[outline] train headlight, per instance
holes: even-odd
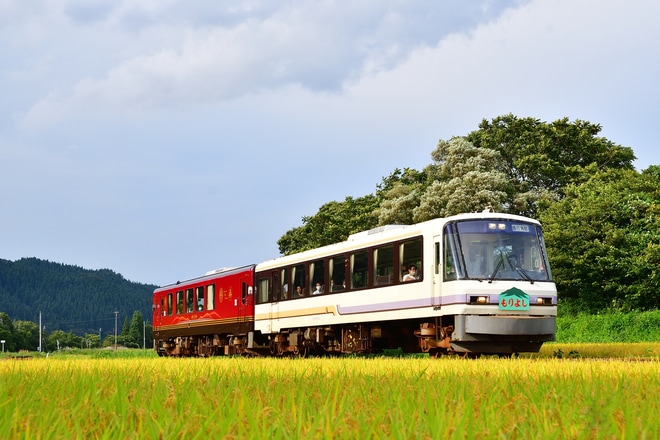
[[[548,297],[538,297],[537,300],[537,305],[552,305],[552,298]]]
[[[488,304],[489,302],[489,297],[484,295],[471,295],[469,298],[469,303],[472,304]]]

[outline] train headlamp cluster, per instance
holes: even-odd
[[[490,297],[487,295],[468,295],[468,303],[473,305],[490,304]],[[540,305],[547,306],[552,305],[552,297],[537,297],[536,301],[536,305]]]
[[[506,230],[506,223],[500,223],[490,222],[492,223],[488,223],[488,229],[491,230]]]
[[[470,296],[469,297],[469,303],[472,304],[489,304],[489,297],[486,295],[472,295]]]

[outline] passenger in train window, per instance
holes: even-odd
[[[317,295],[322,294],[322,288],[321,284],[317,282],[315,286],[315,290],[312,293],[312,295]]]
[[[303,291],[301,286],[299,284],[297,287],[296,285],[296,290],[294,298],[302,298],[303,296]]]
[[[417,271],[417,267],[414,265],[410,265],[408,269],[408,273],[402,278],[404,282],[417,280],[418,278]]]
[[[340,284],[334,282],[334,280],[331,280],[331,292],[343,291],[346,288],[345,281],[341,281],[343,282]]]

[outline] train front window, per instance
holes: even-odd
[[[451,267],[451,275],[445,279],[513,280],[534,281],[547,281],[551,280],[541,228],[534,224],[511,220],[477,220],[475,221],[461,221],[445,226],[445,265]]]

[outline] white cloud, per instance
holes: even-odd
[[[33,128],[73,114],[141,112],[168,106],[204,102],[217,102],[292,84],[313,90],[338,91],[346,81],[358,79],[365,72],[371,74],[390,69],[407,58],[411,49],[436,43],[442,36],[459,25],[451,23],[450,17],[467,19],[445,7],[426,8],[413,3],[363,1],[340,5],[330,1],[309,3],[287,2],[277,10],[268,2],[251,2],[239,10],[229,9],[219,10],[213,2],[204,4],[204,8],[181,9],[178,2],[124,2],[111,11],[107,3],[92,7],[77,0],[61,3],[57,15],[68,18],[69,38],[83,37],[82,50],[87,59],[99,55],[95,50],[106,51],[100,55],[107,59],[105,72],[97,70],[104,64],[94,66],[70,88],[65,86],[51,91],[27,110],[21,126]],[[90,29],[98,29],[103,33],[115,34],[118,45],[113,47],[108,38],[101,37],[102,45],[86,47],[85,40],[93,37]],[[139,23],[127,33],[123,31],[127,23]],[[468,22],[482,17],[483,11],[469,18]],[[429,16],[445,24],[441,28]],[[210,12],[215,22],[205,16]]]
[[[0,113],[11,117],[0,118],[0,178],[7,215],[0,219],[4,258],[34,256],[86,266],[88,260],[116,270],[133,280],[169,283],[175,277],[193,276],[217,266],[241,264],[275,256],[277,238],[327,201],[365,194],[396,167],[424,167],[438,139],[468,133],[483,119],[509,113],[549,120],[566,116],[603,124],[603,134],[615,142],[632,146],[647,166],[655,157],[655,127],[660,89],[660,63],[654,55],[660,35],[654,28],[660,14],[654,1],[575,1],[429,2],[422,1],[288,2],[252,1],[220,6],[214,1],[185,2],[160,0],[88,3],[78,0],[46,2],[0,2],[0,56],[10,61],[0,69]]]

